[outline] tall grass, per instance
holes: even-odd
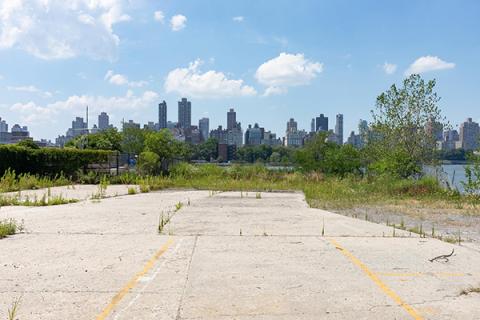
[[[17,175],[13,170],[8,169],[0,178],[0,192],[12,192],[16,191],[25,190],[45,188],[56,186],[62,186],[71,184],[71,180],[62,175],[58,175],[52,178],[48,177],[41,177],[37,175],[33,175],[26,173]]]
[[[0,220],[0,239],[7,237],[7,236],[15,234],[18,231],[22,231],[23,229],[23,223],[19,224],[16,220],[12,219],[7,219],[5,220]]]

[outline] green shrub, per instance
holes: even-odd
[[[88,165],[106,162],[111,152],[108,151],[47,148],[33,149],[16,145],[1,145],[0,150],[0,175],[9,169],[14,170],[17,174],[28,173],[36,175],[49,176],[51,177],[62,173],[68,176],[73,175],[80,169],[86,169]]]
[[[150,174],[154,175],[159,173],[160,171],[160,158],[156,153],[149,151],[145,151],[140,154],[139,158],[138,167],[141,174],[150,175]]]

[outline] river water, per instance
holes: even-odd
[[[444,164],[436,169],[431,167],[425,168],[427,174],[437,175],[441,180],[441,181],[446,182],[455,189],[457,189],[461,192],[465,191],[461,182],[466,181],[465,168],[465,164]]]

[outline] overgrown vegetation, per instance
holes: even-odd
[[[7,219],[3,220],[0,220],[0,239],[13,235],[19,232],[23,231],[23,221],[22,223],[18,223],[15,219]]]

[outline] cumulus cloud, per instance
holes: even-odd
[[[183,15],[179,14],[172,17],[170,21],[170,24],[172,31],[179,31],[185,28],[186,26],[187,18]]]
[[[442,70],[451,69],[455,68],[455,63],[447,62],[443,60],[436,56],[422,56],[413,62],[405,72],[405,75],[415,74],[419,74],[432,71],[438,70]]]
[[[130,111],[136,111],[154,106],[159,98],[158,93],[151,91],[145,91],[143,94],[136,96],[132,91],[128,90],[125,96],[104,97],[102,96],[76,95],[68,97],[67,99],[44,105],[41,105],[31,101],[27,103],[17,103],[10,106],[9,110],[19,115],[22,122],[28,125],[34,124],[35,125],[54,123],[57,118],[61,115],[69,114],[73,117],[74,115],[83,114],[87,104],[92,112],[99,112],[104,111],[111,112],[115,112],[119,110]]]
[[[295,54],[281,53],[279,56],[268,61],[259,66],[256,72],[255,77],[260,84],[267,86],[267,88],[264,94],[265,96],[287,92],[289,86],[290,87],[308,85],[317,75],[323,71],[323,63],[313,62],[305,58],[303,54]]]
[[[159,22],[163,24],[164,22],[165,17],[163,12],[161,11],[155,11],[154,14],[154,19]]]
[[[242,22],[244,21],[244,17],[242,16],[236,16],[232,18],[233,21],[238,22]]]
[[[127,85],[130,87],[142,87],[148,84],[148,81],[129,81],[128,77],[124,75],[120,74],[115,74],[113,70],[109,70],[106,74],[104,78],[107,81],[112,84],[119,86]]]
[[[385,62],[383,66],[383,69],[386,74],[390,75],[395,73],[397,69],[397,66],[398,65],[386,62]]]
[[[7,86],[7,90],[10,91],[15,91],[19,92],[32,93],[37,94],[45,98],[49,98],[53,96],[53,95],[51,92],[47,91],[43,91],[36,87],[32,85],[28,85],[30,86]]]
[[[177,68],[168,73],[164,86],[166,93],[175,92],[184,96],[202,98],[214,98],[240,96],[251,96],[256,94],[256,90],[252,87],[244,84],[243,79],[236,80],[228,79],[224,73],[212,70],[202,73],[199,68],[202,63],[201,59],[191,63],[187,68]]]
[[[130,16],[123,12],[123,0],[34,0],[27,1],[15,0],[10,1],[0,1],[0,49],[17,48],[23,50],[36,57],[47,60],[56,59],[66,59],[81,55],[85,55],[97,59],[114,59],[120,39],[113,31],[113,26],[120,22],[130,20]]]

